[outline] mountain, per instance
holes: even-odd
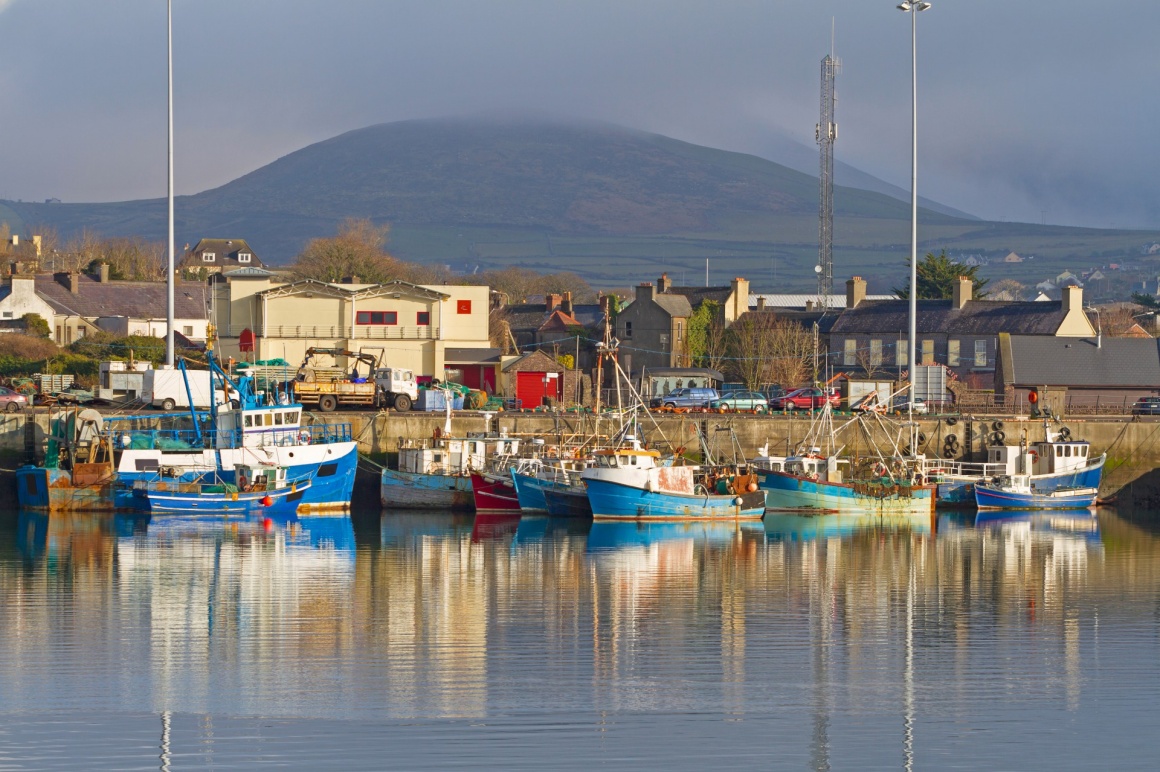
[[[815,176],[755,156],[704,147],[657,135],[605,124],[481,119],[408,120],[360,129],[306,147],[220,187],[176,200],[177,244],[194,243],[201,237],[245,238],[268,264],[290,262],[310,238],[332,236],[342,219],[365,218],[391,225],[390,251],[404,259],[444,263],[466,271],[512,263],[543,271],[575,270],[600,286],[622,286],[669,271],[685,283],[705,271],[713,282],[741,275],[785,290],[816,288],[818,183]],[[1140,243],[1157,235],[984,222],[941,206],[920,211],[921,249],[988,254],[1030,250],[1050,259],[1136,254]],[[870,278],[870,291],[884,291],[909,247],[909,200],[865,174],[857,179],[882,191],[835,187],[834,274],[838,282],[855,271]],[[0,201],[0,219],[22,234],[43,226],[54,227],[63,241],[85,229],[106,237],[126,235],[161,241],[166,231],[164,200],[101,204],[34,204]]]

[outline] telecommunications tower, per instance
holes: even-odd
[[[833,145],[837,136],[837,125],[835,121],[835,79],[841,65],[831,52],[821,61],[821,91],[820,120],[816,127],[816,140],[819,145],[820,153],[819,258],[815,270],[818,276],[818,304],[824,313],[829,310],[833,281],[832,247],[833,243]]]

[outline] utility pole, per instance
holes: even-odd
[[[820,152],[819,255],[816,271],[818,276],[818,305],[824,313],[828,311],[833,287],[833,146],[837,136],[837,125],[835,119],[835,79],[841,65],[832,52],[821,61],[820,119],[816,127],[816,138]]]

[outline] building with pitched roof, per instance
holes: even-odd
[[[167,327],[167,288],[165,282],[151,282],[110,280],[107,266],[101,266],[97,274],[91,275],[73,272],[50,274],[12,274],[0,291],[0,320],[19,320],[25,313],[34,313],[45,319],[56,343],[64,346],[99,330],[121,335],[165,336]],[[206,337],[207,314],[205,286],[201,283],[179,282],[175,285],[175,331],[193,341],[203,342]]]
[[[1001,333],[998,338],[995,384],[996,395],[1026,402],[1026,394],[1033,389],[1038,392],[1041,406],[1050,408],[1053,413],[1062,414],[1070,407],[1128,409],[1140,396],[1151,396],[1160,391],[1160,342],[1152,338],[1061,337],[1014,335]]]
[[[916,321],[917,343],[916,361],[920,364],[940,364],[948,366],[961,378],[977,375],[992,379],[999,334],[1069,338],[1094,337],[1096,332],[1083,309],[1081,287],[1066,287],[1060,301],[998,301],[973,299],[973,282],[964,276],[956,283],[952,299],[918,300]],[[830,330],[829,350],[832,364],[838,369],[855,370],[865,367],[862,360],[887,369],[904,368],[908,361],[909,300],[864,301],[866,282],[854,276],[847,284],[847,306]]]
[[[412,369],[417,375],[458,381],[473,388],[495,387],[500,354],[489,343],[489,287],[473,285],[419,285],[399,280],[379,284],[329,283],[308,279],[286,282],[273,272],[247,269],[214,275],[210,280],[213,315],[223,356],[259,360],[282,358],[294,365],[303,359],[309,347],[333,348],[379,354],[386,365]],[[337,366],[348,367],[354,363],[339,361]]]
[[[180,273],[197,273],[202,276],[240,268],[263,268],[263,263],[244,239],[227,239],[210,238],[199,240],[197,244],[184,255],[175,268]]]

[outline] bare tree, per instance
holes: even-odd
[[[747,313],[739,317],[729,329],[729,370],[750,389],[756,389],[765,381],[771,353],[771,340],[764,316],[752,313]]]
[[[778,319],[770,327],[768,333],[770,339],[768,368],[766,372],[766,382],[778,383],[788,388],[804,383],[808,380],[811,372],[814,352],[814,342],[812,334],[793,321]]]

